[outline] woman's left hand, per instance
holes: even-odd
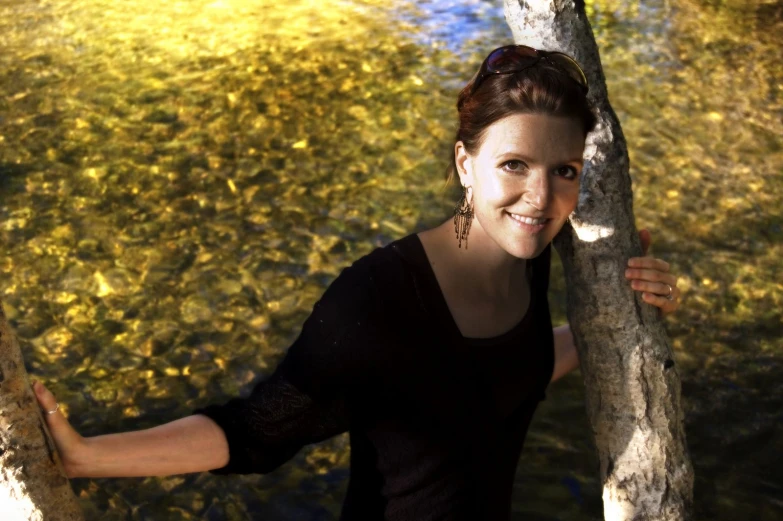
[[[669,273],[669,264],[661,259],[656,259],[646,254],[652,239],[649,230],[644,229],[639,232],[644,257],[636,257],[629,259],[625,275],[631,282],[631,286],[634,290],[641,291],[643,300],[648,303],[660,308],[663,316],[670,314],[678,308],[679,304],[680,291],[677,287],[677,278]]]

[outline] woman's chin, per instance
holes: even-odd
[[[552,241],[554,234],[551,233],[552,229],[545,229],[532,233],[526,233],[525,231],[513,230],[517,233],[510,233],[506,235],[505,244],[505,249],[512,255],[521,259],[530,259],[539,256]],[[545,228],[553,228],[551,221]]]
[[[508,253],[513,256],[520,259],[531,259],[539,256],[546,248],[550,241],[548,241],[542,237],[537,237],[536,240],[508,241],[505,248]]]

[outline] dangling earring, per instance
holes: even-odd
[[[472,207],[467,200],[468,191],[472,192],[472,187],[465,187],[463,184],[463,192],[462,197],[456,206],[454,220],[456,236],[459,240],[458,247],[460,247],[463,239],[466,243],[466,251],[468,247],[467,238],[474,214]]]

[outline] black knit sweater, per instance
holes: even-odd
[[[532,263],[530,308],[522,321],[509,331],[492,339],[463,338],[451,315],[417,234],[412,234],[373,251],[343,270],[315,305],[298,336],[273,374],[254,388],[250,396],[193,411],[210,417],[226,432],[231,460],[225,467],[211,471],[215,474],[269,473],[287,461],[304,446],[349,431],[351,450],[350,479],[340,521],[509,520],[514,474],[532,414],[544,396],[554,368],[553,333],[546,295],[549,275],[550,246]]]

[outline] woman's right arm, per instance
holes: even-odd
[[[192,415],[151,429],[85,438],[79,435],[60,412],[45,416],[69,477],[125,477],[158,476],[207,471],[217,474],[268,473],[291,459],[303,446],[324,440],[349,429],[352,409],[366,406],[372,385],[383,366],[380,345],[388,341],[385,316],[370,273],[361,266],[352,266],[343,270],[314,306],[300,333],[272,375],[256,385],[248,397],[232,399],[222,405],[214,404],[194,410]],[[55,409],[55,397],[38,383],[36,393],[44,411]]]
[[[80,477],[128,477],[163,476],[206,471],[222,467],[229,461],[228,444],[223,430],[211,419],[203,415],[197,414],[144,430],[104,435],[86,438],[76,432],[60,410],[52,414],[44,414],[69,478]],[[56,401],[54,395],[40,383],[36,382],[33,387],[39,403],[44,411],[54,410]]]

